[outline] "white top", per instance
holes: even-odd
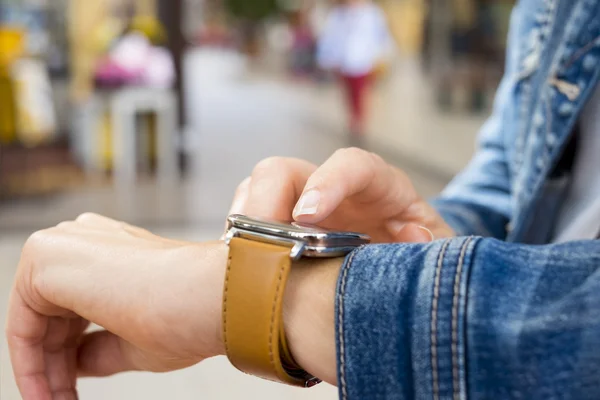
[[[578,138],[577,151],[573,172],[572,182],[567,196],[559,214],[555,230],[554,242],[564,242],[576,240],[595,239],[600,232],[600,87],[598,87],[583,111],[581,121],[580,137]]]
[[[393,42],[389,32],[384,12],[376,5],[369,2],[338,6],[332,9],[327,19],[325,26],[318,43],[317,59],[320,66],[326,69],[337,69],[344,75],[358,76],[370,73],[378,63],[390,54]]]

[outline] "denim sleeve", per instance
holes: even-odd
[[[338,385],[341,400],[364,399],[376,400],[403,399],[599,399],[600,392],[600,242],[593,241],[544,246],[531,246],[506,243],[489,238],[461,237],[426,244],[402,244],[366,246],[354,252],[347,258],[340,275],[336,305],[336,330],[338,354]]]
[[[511,177],[508,165],[508,155],[506,149],[505,136],[506,130],[514,129],[515,122],[521,117],[515,114],[515,88],[518,83],[519,57],[519,42],[523,40],[519,31],[519,21],[522,16],[518,4],[513,10],[507,50],[505,73],[497,92],[492,115],[484,125],[479,135],[477,150],[469,165],[452,181],[440,196],[432,201],[433,205],[452,228],[460,235],[478,235],[502,239],[506,237],[506,226],[512,215],[511,200]]]

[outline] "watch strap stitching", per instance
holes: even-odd
[[[276,310],[279,298],[280,289],[281,287],[283,274],[285,267],[285,262],[280,264],[279,273],[275,295],[273,299],[273,303],[271,313],[271,318],[269,336],[269,350],[270,362],[275,373],[279,375],[276,367],[274,358],[273,335],[276,314]],[[283,325],[283,320],[279,322]]]
[[[227,337],[227,304],[228,294],[229,278],[230,274],[232,257],[229,254],[228,259],[225,280],[224,294],[222,319],[223,327],[223,338],[225,350],[227,355],[229,356],[229,351]]]

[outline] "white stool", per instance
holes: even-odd
[[[136,88],[128,88],[114,91],[109,97],[109,103],[112,126],[113,160],[113,174],[116,186],[125,186],[134,184],[136,179],[137,154],[136,113],[155,113],[157,121],[157,177],[159,181],[168,182],[176,180],[178,176],[177,149],[177,111],[178,107],[175,95],[171,90]]]

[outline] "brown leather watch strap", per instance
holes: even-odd
[[[282,309],[284,292],[291,267],[290,248],[241,238],[234,238],[230,241],[229,258],[224,290],[223,311],[223,335],[228,358],[235,367],[247,373],[267,379],[298,386],[310,386],[310,376],[299,367],[293,359],[287,346],[283,325]]]

